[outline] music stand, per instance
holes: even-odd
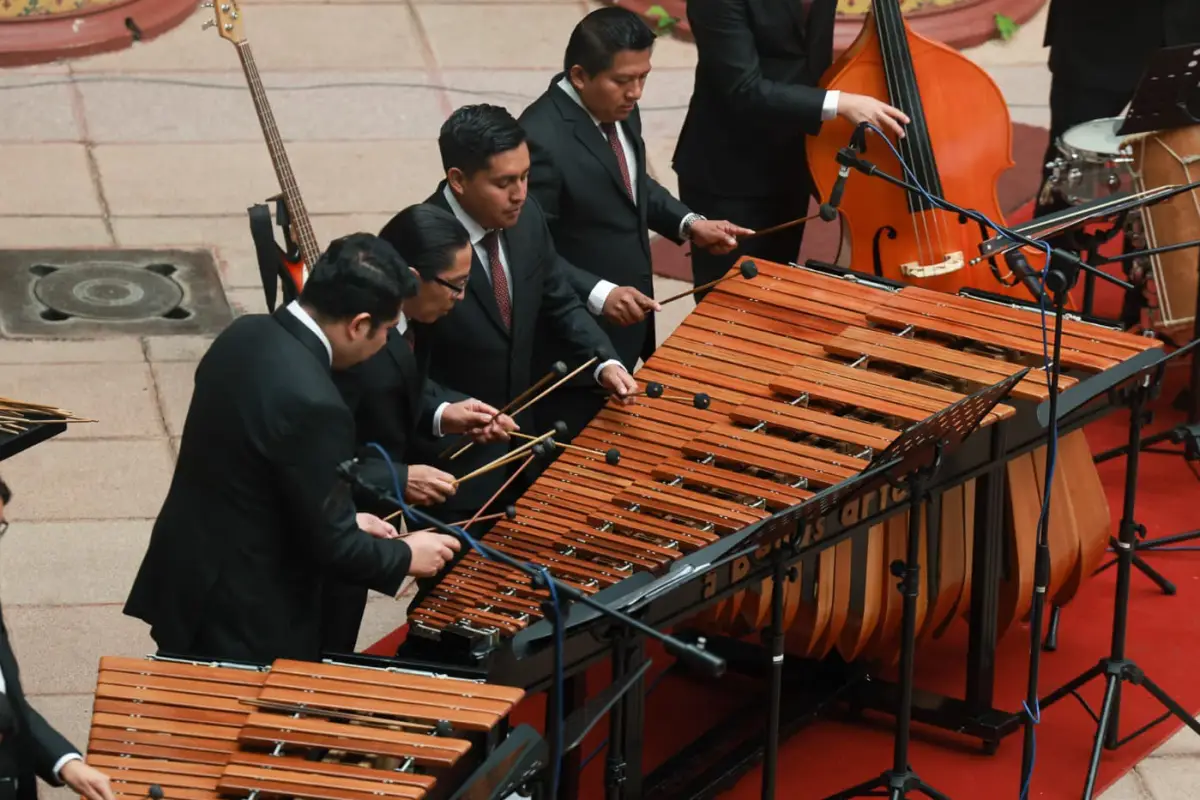
[[[1124,135],[1177,128],[1200,123],[1200,87],[1197,78],[1200,72],[1188,65],[1199,58],[1200,44],[1163,47],[1152,55],[1136,89],[1128,111],[1122,124],[1115,132],[1119,135]]]
[[[841,800],[854,797],[880,796],[881,792],[892,800],[901,800],[911,791],[921,792],[934,800],[948,800],[947,796],[932,788],[918,777],[908,762],[914,672],[917,599],[919,590],[921,509],[931,479],[939,467],[944,456],[953,450],[978,427],[985,417],[1031,370],[1025,369],[957,402],[906,430],[874,459],[873,463],[899,462],[886,470],[890,477],[903,475],[908,494],[908,528],[906,560],[892,562],[891,573],[901,579],[898,587],[903,596],[900,693],[899,707],[896,712],[896,725],[892,768],[875,778],[830,796],[827,800]]]
[[[1121,521],[1115,543],[1117,570],[1112,636],[1110,653],[1097,664],[1039,702],[1039,709],[1044,709],[1068,695],[1079,697],[1077,690],[1094,678],[1105,676],[1106,686],[1101,713],[1094,716],[1098,725],[1083,797],[1087,800],[1092,796],[1102,748],[1113,750],[1174,715],[1200,735],[1200,724],[1180,705],[1143,673],[1134,661],[1126,658],[1125,651],[1129,596],[1136,538],[1145,529],[1134,519],[1136,499],[1136,475],[1145,405],[1157,392],[1168,361],[1184,354],[1197,345],[1194,343],[1169,355],[1155,354],[1159,357],[1127,377],[1137,379],[1124,390],[1130,410],[1129,451]],[[1167,709],[1167,713],[1122,739],[1118,738],[1118,724],[1121,684],[1126,681],[1144,688]]]

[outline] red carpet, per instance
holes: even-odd
[[[1147,560],[1178,586],[1178,595],[1168,598],[1138,572],[1134,571],[1127,653],[1159,685],[1192,712],[1200,712],[1200,681],[1195,677],[1200,654],[1200,552],[1147,554]],[[820,721],[781,744],[778,797],[792,800],[820,797],[870,778],[891,765],[891,717],[881,716],[872,721],[854,724]],[[974,742],[916,725],[910,759],[915,770],[931,785],[954,798],[1018,798],[1022,742],[1020,731],[1005,740],[996,755],[984,756]],[[672,674],[658,684],[647,701],[646,766],[647,773],[748,699],[745,679],[733,675],[715,683]],[[1058,652],[1043,654],[1039,685],[1041,697],[1097,663],[1109,650],[1116,570],[1111,569],[1090,580],[1063,613]],[[1037,730],[1037,752],[1030,798],[1069,798],[1081,795],[1096,724],[1073,697],[1045,710]],[[1200,528],[1200,482],[1179,456],[1144,453],[1139,471],[1137,517],[1152,538]],[[918,687],[959,696],[963,682],[966,625],[960,621],[942,640],[921,645],[917,661]],[[998,644],[995,706],[1018,711],[1026,695],[1029,646],[1028,629],[1015,629]],[[1107,787],[1182,726],[1172,720],[1103,757],[1098,789]],[[1162,709],[1141,687],[1125,687],[1120,728],[1125,735],[1161,714]],[[1176,425],[1183,416],[1169,405],[1187,379],[1187,362],[1173,365],[1150,431]],[[1125,443],[1128,414],[1116,413],[1086,429],[1094,453]],[[1113,459],[1100,466],[1115,525],[1120,519],[1125,459]],[[583,799],[598,800],[603,796],[603,750],[585,769]],[[516,721],[542,726],[544,697],[530,697],[515,713]],[[1096,313],[1115,318],[1120,303],[1119,291],[1098,286]],[[760,772],[755,769],[723,797],[759,798]],[[1092,707],[1098,710],[1104,685],[1098,678],[1081,691]],[[371,647],[371,652],[393,654],[404,629]],[[606,685],[606,664],[588,674],[589,689],[594,692]],[[603,722],[582,749],[586,755],[599,746],[607,733]],[[656,649],[650,675],[658,675],[671,661]],[[1028,219],[1029,209],[1009,216],[1010,222]]]

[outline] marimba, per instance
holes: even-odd
[[[937,635],[970,610],[977,525],[1000,525],[1004,532],[998,619],[1000,632],[1026,615],[1030,606],[1035,532],[1046,466],[1045,433],[1034,421],[1033,407],[1048,397],[1041,315],[1026,308],[758,261],[756,280],[732,278],[715,287],[638,372],[639,381],[662,383],[670,396],[703,392],[712,399],[705,411],[684,402],[640,398],[632,406],[607,406],[572,442],[602,453],[615,445],[622,453],[617,466],[577,450],[564,451],[516,504],[517,517],[497,523],[485,538],[488,545],[549,569],[561,581],[616,599],[629,578],[642,573],[663,574],[672,564],[856,474],[901,431],[972,392],[1029,366],[1035,368],[971,439],[993,443],[954,460],[935,500],[923,511],[920,635]],[[845,659],[893,659],[898,649],[900,598],[886,564],[903,555],[907,516],[899,506],[893,516],[805,561],[799,578],[783,587],[789,651],[815,657],[836,649]],[[530,589],[526,578],[471,552],[410,612],[410,641],[485,649],[498,649],[539,627],[545,593]],[[1111,523],[1105,496],[1080,426],[1087,415],[1061,425],[1050,527],[1051,595],[1058,605],[1068,602],[1106,550]],[[692,609],[695,624],[708,631],[740,635],[766,626],[771,583],[751,586],[752,564],[748,561],[719,587],[707,586]],[[1159,342],[1069,319],[1065,326],[1062,389],[1122,363]],[[1004,502],[991,507],[975,490],[990,460],[992,495]],[[1106,410],[1101,403],[1090,406],[1092,416]]]
[[[87,760],[110,775],[118,797],[142,800],[152,795],[152,785],[162,790],[157,800],[206,800],[219,797],[274,797],[307,800],[375,800],[379,797],[412,800],[449,797],[505,736],[508,714],[524,694],[523,690],[452,678],[347,665],[280,660],[266,668],[109,657],[101,658]]]

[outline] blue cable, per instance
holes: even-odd
[[[547,568],[539,565],[525,564],[531,569],[540,573],[550,594],[551,604],[558,623],[553,626],[555,634],[554,663],[555,682],[559,704],[557,709],[556,752],[559,757],[553,765],[552,777],[553,797],[557,797],[560,779],[563,740],[564,714],[563,707],[565,672],[563,659],[564,637],[562,628],[565,621],[555,584]],[[375,442],[368,442],[367,446],[378,451],[386,464],[392,480],[393,496],[400,506],[404,517],[413,522],[432,526],[436,521],[428,515],[415,509],[405,502],[396,469],[390,455],[385,448]],[[447,525],[465,540],[469,547],[486,559],[502,563],[494,558],[491,551],[459,526]]]
[[[1048,331],[1045,287],[1051,260],[1051,245],[1043,240],[1033,242],[1046,254],[1046,262],[1040,274],[1042,290],[1039,299],[1045,377],[1048,389],[1053,393],[1052,368]],[[907,179],[931,206],[956,213],[956,209],[949,208],[945,202],[932,196],[920,183],[896,148],[884,133],[868,122],[865,126],[886,143],[904,171]],[[1046,485],[1051,487],[1056,466],[1058,443],[1058,427],[1056,418],[1050,421],[1047,449],[1047,470]],[[1021,237],[1009,228],[999,225],[978,211],[966,209],[966,217],[987,224],[1005,238],[1017,244],[1021,243]],[[1020,790],[1020,800],[1027,799],[1036,760],[1036,733],[1034,733],[1030,772]],[[1022,704],[1026,714],[1035,727],[1040,723],[1040,707],[1035,698],[1034,708],[1030,709],[1024,700]],[[1049,500],[1048,494],[1041,508],[1037,528],[1039,535],[1044,526],[1048,524]]]

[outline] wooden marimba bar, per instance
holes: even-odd
[[[300,800],[376,800],[381,797],[415,800],[448,796],[465,779],[469,754],[480,752],[479,739],[493,739],[524,692],[518,689],[449,678],[344,665],[279,660],[266,670],[193,663],[109,657],[101,658],[87,760],[110,775],[117,797],[145,800],[157,785],[163,800],[214,800],[218,798],[296,798]]]
[[[488,545],[540,566],[585,592],[597,592],[640,571],[660,572],[672,561],[858,473],[903,430],[971,393],[1023,368],[1043,365],[1041,316],[1024,310],[909,287],[899,290],[760,261],[758,279],[719,283],[637,373],[640,382],[658,381],[674,394],[706,393],[712,399],[707,411],[679,402],[641,398],[631,406],[607,406],[572,442],[594,450],[621,449],[618,466],[576,450],[562,453],[518,502],[516,519],[500,521],[487,536]],[[821,553],[783,590],[789,650],[798,655],[823,655],[836,647],[845,658],[891,659],[897,654],[901,603],[886,564],[905,555],[906,513],[901,513]],[[530,589],[524,577],[471,552],[410,613],[413,634],[435,638],[447,630],[504,638],[539,620],[545,594]],[[1053,566],[1050,589],[1059,605],[1068,601],[1105,551],[1110,525],[1107,504],[1082,431],[1061,436],[1050,529]],[[938,519],[923,511],[922,561],[938,554],[918,602],[919,632],[938,635],[969,607],[975,504],[973,479],[942,493]],[[1027,613],[1032,587],[1033,544],[1047,458],[1044,447],[1007,461],[1006,564],[999,623],[1002,630]],[[1063,351],[1066,369],[1099,373],[1158,343],[1083,323],[1067,321]],[[719,602],[695,622],[713,632],[741,634],[767,625],[770,583]],[[1048,396],[1044,372],[1035,368],[1014,390],[1013,401],[1041,402]],[[1016,407],[1004,403],[990,412],[984,426],[1015,418]],[[1062,390],[1076,382],[1064,374]]]

